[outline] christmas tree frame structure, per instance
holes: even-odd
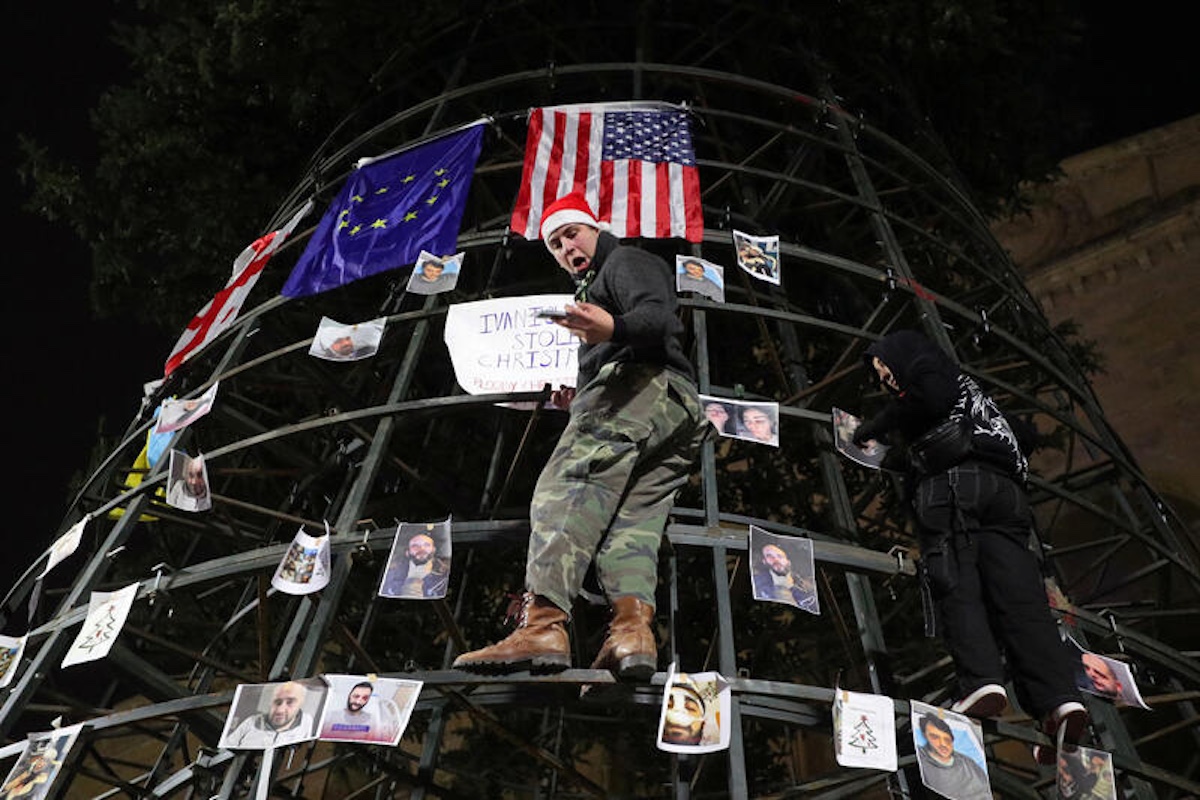
[[[1008,410],[1030,418],[1060,444],[1035,458],[1031,492],[1047,574],[1071,601],[1055,611],[1076,640],[1133,663],[1154,711],[1123,710],[1089,697],[1096,745],[1113,753],[1118,780],[1130,798],[1168,797],[1200,791],[1193,698],[1200,676],[1176,613],[1196,607],[1200,585],[1195,544],[1111,430],[1067,342],[1051,329],[937,150],[917,152],[866,121],[813,60],[787,84],[765,79],[723,47],[696,63],[658,29],[658,60],[599,60],[526,68],[496,42],[454,52],[454,78],[439,85],[433,71],[408,76],[408,104],[389,114],[374,106],[336,134],[263,230],[276,230],[311,197],[322,213],[358,158],[417,142],[487,116],[488,128],[457,243],[465,258],[453,293],[420,296],[406,292],[407,267],[295,301],[273,296],[308,239],[312,216],[279,251],[237,323],[175,371],[158,396],[196,397],[219,380],[214,411],[179,434],[172,446],[206,456],[214,510],[192,515],[163,504],[164,469],[154,467],[131,489],[125,480],[153,422],[149,403],[75,498],[63,529],[89,514],[84,547],[37,586],[37,563],[5,600],[10,629],[41,592],[24,658],[0,700],[0,726],[10,739],[47,728],[55,715],[88,725],[55,789],[64,796],[241,797],[262,790],[304,797],[553,796],[886,796],[889,791],[920,791],[913,754],[902,745],[898,774],[842,769],[833,764],[829,711],[837,685],[894,697],[900,719],[910,698],[943,705],[952,700],[952,669],[936,642],[922,638],[911,531],[895,476],[850,464],[833,447],[831,408],[862,411],[879,399],[860,364],[864,347],[893,329],[916,327],[939,343]],[[529,494],[563,420],[541,406],[545,391],[467,395],[457,386],[441,334],[452,302],[569,291],[542,245],[507,230],[520,179],[528,109],[597,100],[687,101],[693,127],[705,222],[702,242],[643,240],[637,244],[666,257],[689,254],[725,266],[726,302],[685,295],[680,301],[701,394],[779,403],[779,448],[723,439],[708,443],[671,516],[663,546],[657,620],[663,645],[658,674],[647,684],[617,685],[609,674],[576,668],[556,676],[477,676],[448,669],[455,654],[499,637],[507,592],[520,590]],[[308,743],[273,759],[215,747],[236,684],[365,672],[425,683],[409,732],[397,749]],[[718,670],[733,686],[731,747],[699,759],[655,752],[652,730],[669,662],[686,671]],[[375,596],[398,522],[430,522],[451,517],[454,563],[447,599],[409,603]],[[814,617],[750,599],[750,526],[813,539],[822,614]],[[133,612],[108,658],[86,668],[58,668],[93,592],[141,581]],[[993,787],[1002,797],[1052,797],[1053,771],[1005,754],[1004,744],[1047,742],[1026,717],[984,723]],[[270,577],[298,528],[317,533],[330,525],[333,560],[328,587],[297,598],[270,590]],[[318,321],[325,315],[346,321],[387,318],[377,355],[354,363],[322,363],[306,354]],[[733,231],[780,236],[781,284],[761,282],[735,265]],[[588,664],[603,633],[603,604],[580,599],[572,625],[576,665]],[[795,745],[827,753],[823,760],[788,757]],[[1175,729],[1187,747],[1153,745]]]

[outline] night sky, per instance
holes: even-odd
[[[16,177],[17,133],[32,136],[61,156],[83,160],[95,153],[87,118],[102,89],[123,73],[123,55],[108,40],[108,18],[112,16],[113,0],[90,0],[67,9],[60,4],[29,4],[6,18],[7,34],[3,134],[4,211],[7,248],[3,271],[3,346],[0,350],[0,374],[4,378],[5,398],[0,426],[10,462],[0,494],[6,513],[9,545],[0,564],[0,591],[4,592],[58,533],[69,503],[68,486],[72,473],[85,470],[103,418],[103,430],[114,437],[124,431],[138,406],[143,382],[154,378],[172,343],[138,340],[138,332],[120,321],[94,322],[88,303],[89,251],[66,227],[20,211],[28,195]]]
[[[66,9],[59,4],[27,4],[6,19],[8,36],[4,125],[5,227],[9,247],[3,274],[3,347],[0,351],[6,394],[1,424],[9,459],[1,497],[8,515],[8,547],[0,572],[2,593],[60,531],[68,501],[67,484],[73,472],[85,470],[98,430],[118,438],[136,412],[144,382],[157,378],[175,338],[147,335],[120,321],[93,321],[87,295],[90,254],[65,228],[20,210],[27,194],[16,179],[16,134],[29,134],[63,157],[83,162],[95,153],[87,117],[104,87],[123,77],[124,57],[108,40],[115,0],[89,0]],[[1085,2],[1089,25],[1079,72],[1063,82],[1063,98],[1089,105],[1095,124],[1063,157],[1200,112],[1194,65],[1188,63],[1194,36],[1174,6],[1155,2],[1133,6]]]

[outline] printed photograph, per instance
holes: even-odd
[[[723,267],[693,256],[676,255],[676,288],[678,292],[694,292],[720,303],[725,301],[725,288]]]
[[[444,598],[447,592],[451,563],[450,518],[440,523],[402,523],[398,526],[381,582],[378,594],[383,597],[405,599],[431,599]]]
[[[264,749],[281,747],[316,738],[323,705],[327,694],[327,686],[319,679],[258,684],[243,684],[238,686],[218,746],[230,749]]]
[[[364,675],[322,675],[328,687],[324,711],[321,718],[319,739],[326,741],[384,744],[395,746],[404,732],[423,685],[421,681],[369,677]]]
[[[16,675],[25,646],[26,637],[12,637],[0,635],[0,688],[7,687]]]
[[[279,565],[272,579],[272,586],[279,590],[288,594],[299,595],[310,594],[324,588],[328,584],[331,558],[328,535],[315,537],[309,535],[301,528],[294,537]]]
[[[217,393],[218,383],[215,383],[199,397],[190,399],[178,399],[174,398],[164,399],[161,404],[157,423],[154,429],[156,433],[167,433],[179,430],[186,427],[205,415],[211,410]]]
[[[729,437],[736,437],[737,430],[736,423],[736,409],[732,403],[714,397],[700,396],[701,401],[706,418],[716,429],[719,435]]]
[[[25,747],[17,761],[0,787],[0,800],[21,799],[26,800],[41,800],[51,795],[50,791],[65,759],[78,736],[83,725],[76,725],[54,731],[30,734]]]
[[[1125,662],[1086,650],[1073,637],[1068,637],[1069,642],[1079,651],[1079,661],[1076,666],[1076,686],[1082,691],[1126,705],[1149,709],[1141,695],[1129,665]]]
[[[889,447],[871,439],[861,448],[852,441],[854,433],[862,423],[861,419],[835,407],[832,412],[833,429],[836,449],[843,455],[852,461],[868,468],[879,469]]]
[[[421,251],[406,288],[408,292],[421,295],[429,295],[452,291],[456,286],[465,253],[439,257],[425,251]]]
[[[781,281],[780,275],[779,236],[754,236],[734,229],[733,240],[738,265],[751,276],[775,285],[780,285]]]
[[[309,350],[309,355],[329,361],[357,361],[375,355],[379,348],[385,326],[386,318],[379,318],[356,324],[343,324],[327,317],[322,317]]]
[[[749,542],[753,596],[755,600],[786,604],[815,615],[821,614],[815,580],[815,569],[812,541],[805,538],[773,534],[759,527],[750,525]]]
[[[725,722],[729,719],[730,701],[730,686],[716,671],[692,674],[676,672],[673,664],[667,677],[660,717],[657,741],[659,750],[680,753],[705,753],[726,749],[729,745],[730,733]]]
[[[208,511],[211,507],[211,498],[205,462],[202,453],[192,458],[180,450],[171,450],[168,468],[168,482],[169,486],[166,497],[167,504],[178,509],[191,512]]]
[[[928,788],[951,800],[989,800],[993,797],[989,783],[986,760],[982,746],[982,733],[975,723],[963,715],[915,700],[910,702],[913,737],[922,783]]]
[[[1059,751],[1057,757],[1057,788],[1059,797],[1074,800],[1117,800],[1116,785],[1111,754],[1104,751],[1081,747],[1070,750]]]
[[[714,426],[721,436],[777,447],[779,446],[779,408],[777,403],[742,401],[701,394],[699,398],[706,417]]]

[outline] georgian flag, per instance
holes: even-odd
[[[171,352],[165,365],[164,376],[169,376],[173,371],[235,322],[243,304],[272,255],[283,243],[312,208],[311,200],[281,229],[264,235],[246,248],[234,261],[230,281],[196,315],[188,324]]]

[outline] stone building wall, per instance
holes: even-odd
[[[1200,343],[1196,339],[1200,323],[1200,114],[1064,160],[1062,179],[1037,191],[1032,214],[994,225],[994,233],[1010,253],[1052,323],[1073,319],[1084,337],[1098,341],[1106,370],[1092,381],[1107,417],[1151,482],[1200,533]]]

